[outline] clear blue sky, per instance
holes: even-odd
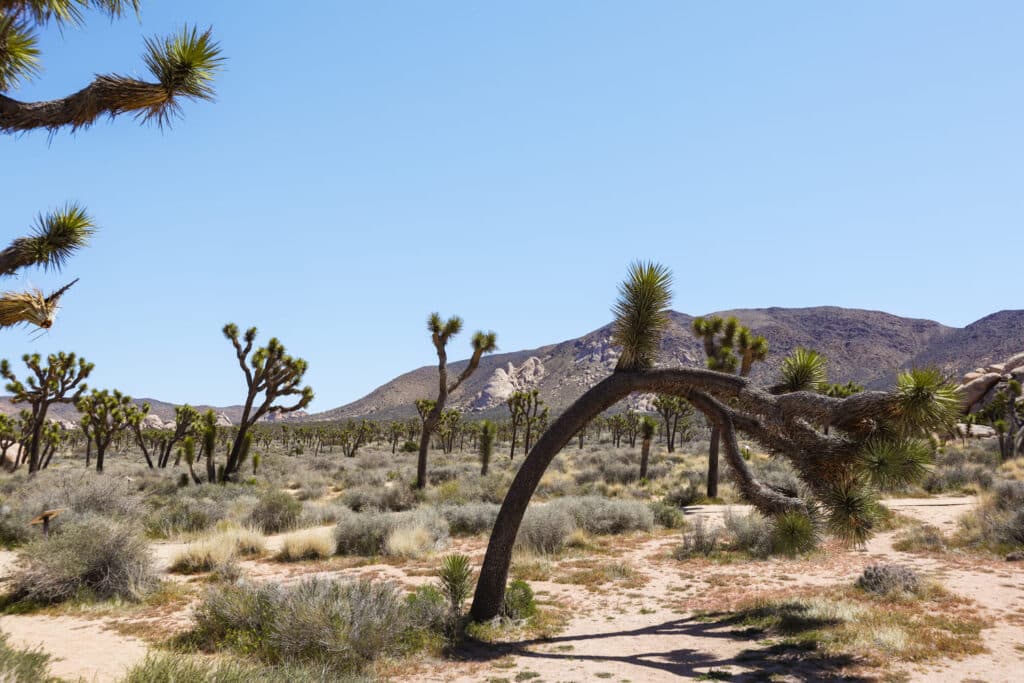
[[[435,360],[423,324],[430,310],[463,315],[468,331],[453,342],[454,357],[464,357],[473,328],[494,328],[504,351],[572,338],[607,322],[616,284],[632,258],[654,258],[675,270],[675,309],[693,314],[738,307],[833,305],[868,308],[963,325],[995,310],[1021,307],[1024,199],[1024,4],[1017,2],[549,2],[302,2],[284,9],[280,2],[144,2],[141,18],[111,24],[95,14],[81,30],[44,33],[44,75],[11,96],[36,100],[68,94],[102,71],[144,76],[142,40],[189,22],[212,26],[230,62],[218,81],[218,102],[186,105],[185,118],[165,133],[124,118],[80,132],[0,138],[2,242],[21,232],[38,212],[74,199],[87,204],[102,230],[60,277],[33,271],[24,281],[45,288],[80,276],[53,331],[33,343],[26,331],[0,333],[0,356],[14,358],[26,351],[76,350],[97,364],[92,384],[178,402],[238,403],[244,383],[219,328],[229,320],[279,337],[291,351],[308,359],[319,411],[353,400],[401,372]]]

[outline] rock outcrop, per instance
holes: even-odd
[[[518,367],[509,362],[507,368],[497,368],[492,374],[484,388],[473,399],[470,405],[470,409],[479,411],[495,407],[505,403],[514,392],[528,390],[537,386],[545,376],[546,370],[542,360],[535,356],[531,356]]]

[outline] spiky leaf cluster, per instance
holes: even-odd
[[[781,370],[781,382],[773,389],[778,393],[789,393],[801,391],[821,391],[826,385],[827,380],[826,361],[825,357],[814,350],[799,347],[794,352],[784,359]]]
[[[617,371],[639,370],[653,367],[664,331],[668,324],[668,308],[671,302],[672,275],[667,267],[651,262],[636,262],[630,265],[626,280],[619,285],[619,296],[612,310],[614,317],[612,337],[614,343],[621,348],[621,355],[616,367]]]

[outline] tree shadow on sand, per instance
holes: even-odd
[[[848,669],[857,663],[853,657],[846,655],[831,655],[818,651],[813,640],[798,644],[788,643],[765,643],[759,640],[767,635],[766,630],[745,626],[754,611],[704,614],[699,618],[685,617],[636,629],[574,635],[491,644],[470,640],[459,649],[458,656],[469,661],[486,662],[510,655],[537,660],[620,663],[671,674],[684,679],[708,678],[709,670],[717,670],[713,677],[734,681],[769,681],[774,674],[788,681],[846,681],[864,683],[878,679],[849,673]],[[732,657],[720,657],[691,647],[620,655],[613,652],[597,655],[558,650],[559,646],[622,637],[661,637],[670,639],[676,637],[723,639],[751,644]],[[827,620],[813,620],[804,617],[800,625],[808,629],[827,627],[835,623]],[[727,666],[745,670],[729,674],[720,671]],[[545,651],[538,651],[535,646],[545,646]]]

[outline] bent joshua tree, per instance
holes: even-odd
[[[831,533],[854,542],[863,542],[870,533],[879,508],[871,492],[874,486],[917,480],[931,451],[920,435],[951,422],[959,406],[956,392],[937,371],[915,370],[899,376],[896,390],[864,392],[842,399],[805,391],[775,395],[755,386],[744,376],[704,369],[653,368],[662,330],[667,326],[671,278],[668,269],[652,263],[632,265],[615,307],[614,340],[623,350],[614,372],[582,395],[553,422],[524,460],[507,494],[494,525],[478,581],[471,612],[476,621],[496,617],[502,605],[512,551],[522,518],[540,479],[555,456],[586,423],[633,392],[669,394],[685,399],[719,428],[727,462],[732,466],[741,495],[761,512],[772,516],[792,512],[811,515],[819,504]],[[736,431],[742,432],[771,452],[790,461],[813,499],[788,496],[757,481],[741,456]]]

